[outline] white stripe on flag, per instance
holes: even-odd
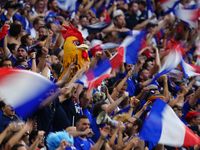
[[[169,105],[166,104],[166,105],[163,111],[162,112],[162,117],[163,115],[162,122],[162,131],[161,136],[159,142],[160,143],[171,146],[178,146],[178,147],[182,146],[184,142],[185,132],[185,126],[182,122],[177,116]],[[177,140],[174,140],[175,139]]]

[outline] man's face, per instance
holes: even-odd
[[[142,77],[143,81],[144,81],[148,80],[150,75],[148,70],[144,69],[146,70],[143,70],[143,74]]]
[[[193,97],[194,93],[189,94],[191,95],[186,96],[186,100],[189,100]]]
[[[27,39],[27,46],[29,46],[33,45],[33,38],[30,34]]]
[[[74,19],[74,20],[78,25],[79,23],[79,16],[77,14]]]
[[[17,51],[17,59],[20,60],[26,60],[27,53],[25,49],[21,48],[20,47]]]
[[[124,15],[122,15],[116,18],[116,26],[119,28],[123,28],[126,24],[125,20]]]
[[[127,86],[123,86],[119,92],[119,97],[127,90]]]
[[[149,70],[153,68],[154,65],[152,61],[148,61],[147,63],[149,68]]]
[[[91,98],[88,105],[89,108],[92,108],[93,100],[93,98]]]
[[[126,123],[126,128],[125,133],[129,134],[128,135],[132,132],[133,128],[133,125],[136,119],[137,118],[133,118],[133,117],[129,119]]]
[[[82,25],[86,25],[87,21],[87,19],[88,18],[85,17],[81,18],[80,23]]]
[[[97,23],[96,19],[94,18],[91,19],[91,24],[93,24]]]
[[[54,34],[55,36],[57,33],[57,25],[53,23],[51,23],[51,30]]]
[[[3,114],[9,117],[11,117],[15,115],[15,111],[11,106],[5,105],[6,106],[2,108],[3,112]]]
[[[58,57],[54,55],[51,55],[51,64],[55,64],[59,63]]]
[[[79,125],[79,129],[77,130],[81,131],[84,131],[89,128],[90,124],[89,119],[87,118],[82,118],[80,121]]]
[[[129,64],[128,65],[127,63],[125,70],[126,68],[126,72],[130,71],[131,69],[132,71],[133,65]]]
[[[137,14],[138,9],[139,7],[137,3],[133,3],[132,8],[131,6],[131,10],[132,14]]]
[[[44,21],[40,20],[38,21],[37,30],[36,28],[37,32],[39,28],[44,26],[45,25]]]
[[[39,38],[40,40],[43,36],[47,36],[47,33],[45,28],[40,28],[39,31]]]
[[[182,108],[175,107],[174,109],[173,109],[177,116],[180,118],[182,117]]]
[[[9,60],[7,60],[3,62],[3,67],[8,68],[12,68],[12,62]]]
[[[58,10],[58,5],[56,0],[54,0],[52,3],[52,7],[53,11],[57,12]]]
[[[165,55],[165,49],[163,48],[162,47],[159,51],[160,58],[161,57]]]
[[[43,12],[45,7],[44,2],[45,1],[39,1],[37,5],[36,6],[39,12]]]

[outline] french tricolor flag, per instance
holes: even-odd
[[[192,77],[195,76],[200,76],[200,67],[195,65],[189,64],[187,63],[182,59],[180,63],[182,67],[185,77],[186,78]]]
[[[182,47],[178,46],[176,48],[171,50],[167,57],[165,62],[163,64],[158,73],[155,77],[154,80],[155,80],[161,76],[169,72],[177,66],[178,66],[182,59],[182,53],[181,48]]]
[[[175,146],[179,147],[184,146],[193,146],[200,143],[200,138],[197,136],[186,126],[184,124],[178,117],[169,105],[160,99],[157,99],[155,102],[153,107],[148,117],[145,121],[139,135],[140,139],[148,141],[156,142],[162,144],[164,144],[170,146]]]
[[[91,69],[82,76],[77,82],[83,85],[87,88],[90,89],[90,88],[99,86],[102,80],[109,77],[110,74],[112,69],[118,68],[122,63],[122,55],[119,51],[119,53],[117,53],[109,60],[106,58],[102,61],[101,62],[97,68],[93,69]]]
[[[147,0],[147,14],[148,18],[150,18],[154,15],[152,14],[155,14],[152,7],[150,0]],[[150,21],[150,22],[155,23],[157,20],[157,18],[155,18]]]
[[[198,26],[199,10],[197,6],[197,8],[195,7],[191,8],[193,7],[189,8],[183,9],[174,9],[173,12],[179,19],[189,24],[191,27],[195,28],[199,27]]]
[[[142,32],[135,30],[133,30],[132,33],[132,35],[127,36],[124,40],[120,46],[117,50],[117,52],[123,53],[123,59],[122,61],[129,64],[133,64],[134,65],[137,60],[139,50],[141,49],[143,42],[142,44],[142,40],[147,33],[147,31],[140,31]]]
[[[3,100],[6,104],[11,106],[14,108],[18,115],[19,115],[23,118],[25,118],[29,115],[33,113],[33,111],[34,111],[39,108],[39,105],[41,101],[39,101],[44,94],[51,89],[54,89],[58,87],[52,82],[46,78],[39,74],[26,70],[14,69],[0,68],[0,92],[1,92],[3,96]]]

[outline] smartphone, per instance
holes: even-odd
[[[78,54],[76,54],[76,59],[75,64],[78,65]]]

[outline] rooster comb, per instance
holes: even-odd
[[[70,23],[70,27],[65,25],[62,26],[66,29],[68,30],[61,30],[63,38],[66,40],[68,37],[73,36],[77,38],[78,38],[79,41],[82,45],[84,40],[81,33],[81,32],[71,24]]]

